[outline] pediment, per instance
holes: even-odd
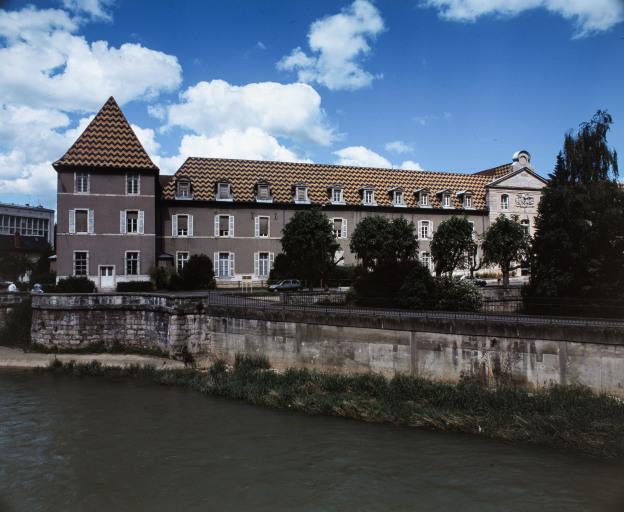
[[[531,169],[527,167],[523,167],[501,177],[487,185],[488,188],[506,188],[529,189],[542,189],[548,182]]]

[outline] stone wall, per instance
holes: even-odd
[[[232,362],[237,352],[265,354],[275,368],[304,367],[321,370],[355,372],[377,372],[389,376],[401,372],[430,379],[455,382],[463,375],[475,375],[490,383],[515,383],[537,388],[552,383],[587,385],[594,389],[624,397],[624,323],[583,321],[563,323],[539,317],[514,317],[499,315],[449,315],[442,313],[395,314],[388,316],[330,308],[290,309],[286,307],[257,307],[215,304],[213,300],[197,297],[154,295],[121,295],[39,296],[34,298],[32,336],[35,343],[65,347],[84,346],[96,341],[118,342],[175,351],[185,346],[204,364],[219,358]]]

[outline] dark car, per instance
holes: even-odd
[[[487,284],[485,280],[475,277],[466,276],[462,276],[460,279],[463,281],[467,281],[472,283],[473,284],[480,287],[485,287],[486,285]]]
[[[291,279],[289,280],[283,280],[277,283],[268,286],[268,290],[276,292],[279,291],[296,291],[300,290],[302,286],[300,280]]]

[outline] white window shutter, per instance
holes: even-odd
[[[89,235],[94,233],[94,210],[89,208],[88,213],[88,231]]]
[[[214,236],[217,237],[219,236],[219,215],[215,215],[214,218]]]
[[[230,216],[229,217],[229,237],[234,237],[234,216],[232,215]]]
[[[121,209],[120,214],[120,233],[125,235],[126,231],[126,211]]]
[[[214,252],[213,255],[213,267],[214,275],[217,277],[222,277],[220,276],[219,275],[219,266],[218,268],[219,262],[219,254],[218,252]]]
[[[188,215],[188,225],[187,223],[188,229],[188,236],[191,237],[193,236],[193,215]]]
[[[139,234],[144,234],[144,212],[143,210],[139,210],[138,215],[138,230]]]
[[[75,233],[75,210],[71,209],[70,211],[69,209],[69,233]]]
[[[177,237],[178,231],[178,215],[176,214],[174,215],[172,215],[172,237]]]
[[[269,254],[269,270],[271,270],[273,269],[274,259],[274,254],[275,253],[271,252]]]
[[[255,237],[259,237],[260,233],[260,217],[256,216],[254,220],[255,222],[254,235]]]
[[[234,276],[235,270],[235,253],[231,252],[233,253],[229,253],[230,271],[230,276]]]
[[[342,219],[342,223],[341,238],[345,239],[348,238],[347,219],[345,218],[346,219]]]
[[[254,275],[259,276],[259,254],[258,252],[254,252]]]

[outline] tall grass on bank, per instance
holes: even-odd
[[[419,427],[437,430],[478,434],[492,438],[564,447],[599,456],[614,457],[624,455],[624,403],[604,395],[597,395],[587,388],[576,386],[554,386],[535,392],[513,387],[490,389],[471,379],[465,379],[456,385],[434,382],[403,375],[389,379],[373,374],[348,375],[293,369],[278,373],[268,369],[266,358],[238,355],[233,368],[218,360],[205,374],[194,369],[166,370],[134,366],[123,368],[104,367],[96,361],[86,364],[52,362],[50,371],[83,376],[87,375],[143,378],[160,384],[184,386],[209,395],[243,400],[253,404],[380,423]]]

